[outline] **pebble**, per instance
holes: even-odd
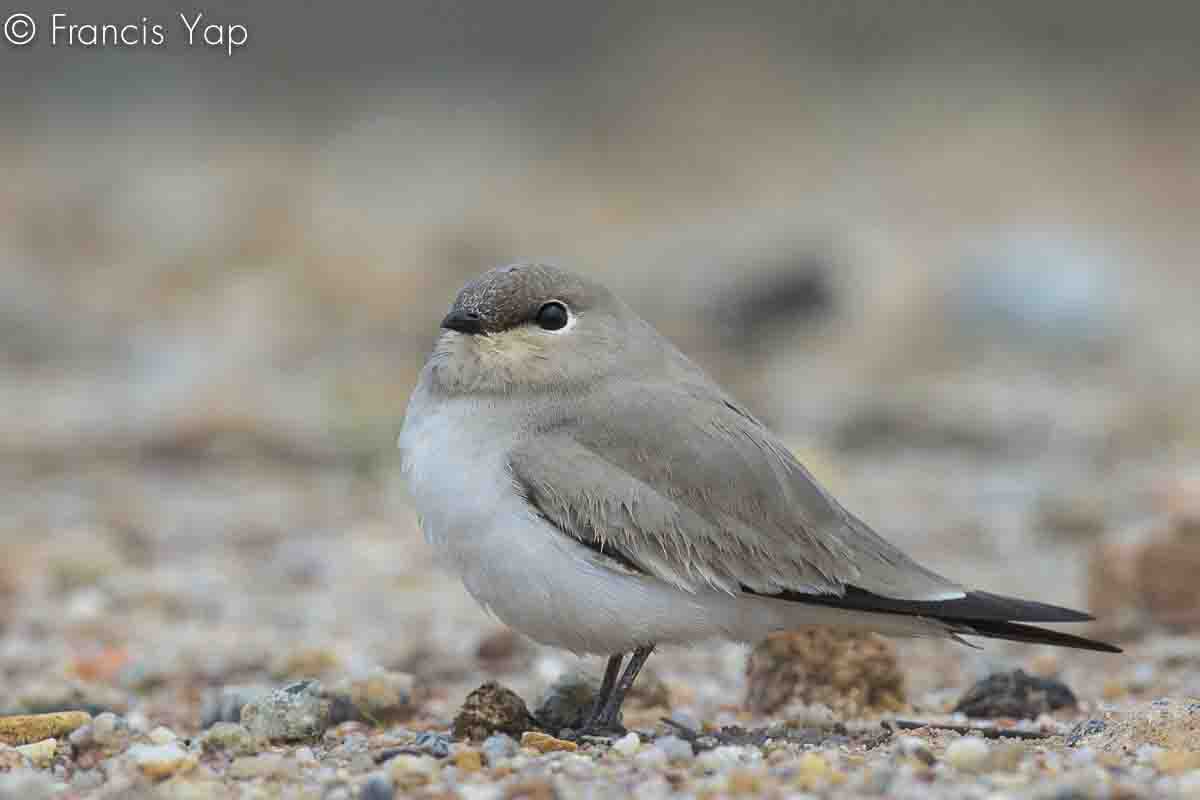
[[[414,677],[407,673],[377,669],[358,677],[341,680],[330,688],[328,696],[334,705],[333,714],[335,721],[356,719],[379,725],[391,724],[411,717],[415,710],[412,704]]]
[[[663,753],[666,759],[671,762],[690,761],[695,757],[694,746],[688,741],[673,734],[655,739],[653,748]]]
[[[690,731],[699,732],[701,729],[701,724],[698,718],[691,714],[677,710],[670,714],[669,719],[678,726]]]
[[[231,764],[228,771],[228,775],[236,779],[249,779],[261,777],[274,777],[286,775],[293,771],[290,761],[280,753],[261,753],[261,754],[236,758]]]
[[[727,780],[727,789],[730,794],[736,796],[757,796],[763,794],[765,788],[762,774],[743,769],[735,769],[730,771]]]
[[[414,743],[415,748],[436,758],[446,758],[450,753],[452,741],[448,735],[429,731],[418,734]]]
[[[991,754],[989,746],[982,738],[975,736],[965,736],[950,743],[947,747],[944,754],[945,760],[957,769],[971,773],[979,773],[987,770]]]
[[[399,788],[410,789],[429,782],[439,772],[439,762],[431,757],[418,755],[402,754],[389,760],[386,765],[387,773]]]
[[[94,743],[93,730],[92,724],[90,723],[78,728],[68,736],[68,740],[73,749],[78,750],[86,749]]]
[[[305,746],[297,749],[294,753],[294,757],[298,765],[306,767],[311,767],[318,764],[318,760],[316,755],[312,748]]]
[[[255,737],[242,725],[229,722],[217,722],[204,732],[200,738],[201,747],[207,752],[220,751],[226,752],[233,756],[251,755],[262,751],[266,746],[266,741]]]
[[[515,755],[518,749],[518,744],[515,739],[504,734],[493,734],[483,741],[480,749],[488,765],[493,767]]]
[[[148,732],[147,737],[152,744],[161,745],[176,741],[178,738],[174,732],[164,726],[159,726]]]
[[[906,735],[897,738],[895,752],[903,758],[913,759],[927,766],[931,766],[936,763],[937,759],[925,741],[917,736]]]
[[[49,767],[52,763],[57,750],[57,739],[49,738],[38,742],[17,746],[16,750],[36,767],[45,768]]]
[[[547,688],[534,711],[534,715],[540,724],[549,730],[559,731],[565,728],[579,729],[593,708],[598,684],[592,676],[581,672],[567,672],[560,676]]]
[[[6,745],[0,744],[0,774],[24,767],[28,762],[26,758],[15,748]]]
[[[612,745],[612,749],[627,757],[631,756],[637,752],[641,746],[641,742],[640,738],[636,732],[629,732],[624,736],[616,740]]]
[[[813,790],[819,785],[831,781],[834,775],[834,771],[829,763],[823,756],[814,752],[807,752],[802,755],[797,764],[797,780],[803,790]]]
[[[504,733],[517,736],[529,729],[532,722],[527,706],[518,694],[490,680],[471,692],[466,698],[454,720],[453,733],[456,739],[484,740],[493,733]]]
[[[188,753],[176,743],[159,745],[136,744],[129,748],[128,756],[141,773],[153,779],[164,779],[178,773],[186,772],[196,767],[198,762],[195,756]]]
[[[63,738],[69,736],[73,731],[91,722],[91,716],[85,712],[75,711],[42,714],[9,716],[0,717],[0,743],[12,745],[24,745],[52,738]]]
[[[324,697],[320,682],[307,679],[276,690],[245,705],[241,712],[241,722],[251,734],[270,740],[292,741],[318,738],[331,725],[331,703]]]
[[[557,738],[545,733],[534,731],[528,731],[522,735],[520,742],[522,747],[528,747],[542,753],[561,751],[575,752],[579,746],[574,742]]]
[[[92,729],[92,739],[98,746],[114,748],[121,746],[129,740],[131,732],[127,722],[124,718],[111,712],[105,712],[96,716],[91,725]]]
[[[392,800],[395,793],[395,785],[390,777],[380,772],[369,776],[363,785],[358,796],[360,800]]]
[[[477,772],[483,768],[483,759],[480,751],[468,748],[460,750],[454,754],[453,760],[454,764],[460,771],[468,773],[473,772]]]
[[[761,754],[758,749],[731,745],[722,745],[701,753],[696,760],[699,765],[706,770],[717,772],[733,766],[761,759]]]
[[[260,686],[223,686],[218,688],[206,690],[201,698],[201,728],[207,728],[218,722],[240,722],[243,707],[267,694],[270,689]]]

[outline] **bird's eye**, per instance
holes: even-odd
[[[559,330],[566,326],[569,320],[569,313],[565,305],[557,301],[553,301],[542,304],[535,318],[538,325],[544,330],[553,331]]]

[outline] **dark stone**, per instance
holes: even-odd
[[[391,800],[395,795],[395,788],[392,782],[388,777],[381,775],[372,775],[364,784],[359,795],[360,800]]]
[[[523,699],[514,692],[490,680],[469,694],[454,720],[453,733],[459,739],[483,740],[494,733],[504,733],[519,739],[522,733],[536,726]]]
[[[1078,702],[1072,691],[1064,684],[1058,681],[1029,675],[1020,669],[1006,673],[996,673],[978,682],[966,692],[953,709],[970,717],[988,718],[1034,719],[1040,714],[1064,708],[1075,708]]]

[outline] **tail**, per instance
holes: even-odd
[[[936,601],[915,601],[890,598],[848,586],[842,595],[816,595],[790,591],[762,596],[794,602],[846,610],[924,618],[944,624],[950,633],[1114,653],[1122,652],[1121,648],[1111,644],[1042,628],[1024,623],[1086,622],[1095,618],[1086,613],[1062,607],[983,592],[969,592],[960,598]]]

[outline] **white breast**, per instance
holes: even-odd
[[[715,637],[752,641],[772,630],[804,624],[863,624],[872,629],[887,630],[892,620],[842,611],[709,591],[686,593],[655,578],[611,570],[598,562],[593,553],[536,515],[512,483],[506,458],[519,434],[520,417],[486,399],[440,399],[434,404],[419,387],[410,406],[399,441],[405,471],[425,536],[441,564],[458,574],[473,597],[507,624],[537,641],[583,653],[613,654],[645,644],[695,641]]]

